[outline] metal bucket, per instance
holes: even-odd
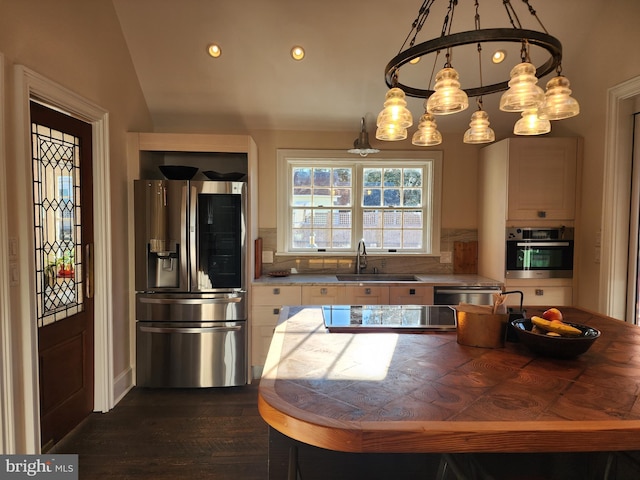
[[[484,314],[461,311],[456,310],[457,326],[457,342],[462,345],[486,348],[499,348],[504,347],[509,314]]]

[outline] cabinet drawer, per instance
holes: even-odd
[[[260,326],[254,326],[251,330],[252,343],[251,350],[251,364],[261,366],[265,364],[266,359],[270,346],[273,337],[274,327]]]
[[[339,299],[341,304],[352,305],[372,305],[389,304],[389,286],[345,286],[342,290]]]
[[[524,296],[524,305],[553,307],[562,306],[569,306],[573,304],[572,297],[572,287],[560,286],[540,286],[538,287],[518,287],[515,289],[522,291]],[[518,306],[520,300],[518,295],[509,295],[507,302],[509,305]]]
[[[303,286],[301,293],[301,305],[331,305],[339,303],[339,293],[340,287],[336,286]]]
[[[256,306],[252,307],[251,324],[254,325],[267,325],[275,327],[279,318],[280,312],[282,308],[278,305],[274,305],[272,306]]]
[[[389,289],[389,305],[433,305],[433,287],[425,286],[391,286]]]
[[[300,305],[301,295],[299,286],[254,286],[252,289],[252,301],[253,305],[276,305],[280,306],[285,305]]]

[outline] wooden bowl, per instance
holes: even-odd
[[[567,322],[565,323],[578,329],[583,333],[579,336],[573,337],[564,336],[560,337],[533,332],[531,319],[516,319],[511,322],[511,328],[514,330],[519,341],[527,346],[530,350],[543,356],[559,358],[571,358],[585,353],[597,339],[601,334],[600,330],[584,325]]]

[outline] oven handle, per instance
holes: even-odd
[[[516,246],[521,247],[557,247],[568,246],[571,244],[568,242],[518,242],[517,241]]]
[[[176,333],[183,334],[206,333],[214,333],[231,332],[241,330],[242,326],[206,327],[198,327],[194,328],[184,327],[179,327],[175,328],[169,327],[157,327],[139,326],[139,330],[142,332],[151,333]]]
[[[154,304],[196,304],[200,305],[205,304],[234,303],[239,303],[243,301],[243,297],[230,297],[208,298],[158,298],[140,297],[139,299],[141,303]]]

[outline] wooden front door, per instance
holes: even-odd
[[[92,179],[92,125],[32,101],[31,106],[31,121],[36,282],[41,430],[41,442],[44,451],[62,438],[94,409],[94,316],[92,284],[93,210]]]

